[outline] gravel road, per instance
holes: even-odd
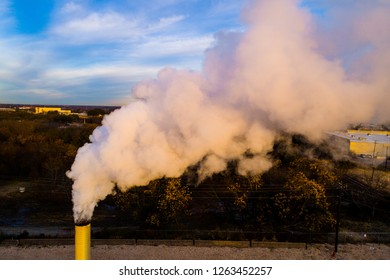
[[[206,260],[251,260],[255,259],[272,260],[326,260],[330,259],[353,260],[390,260],[390,246],[382,244],[340,244],[336,257],[331,257],[334,247],[329,244],[314,244],[308,245],[307,249],[298,249],[277,248],[273,249],[265,248],[244,248],[222,247],[170,246],[116,245],[113,246],[103,245],[96,245],[91,248],[91,258],[97,260]],[[5,260],[69,260],[74,258],[74,246],[70,245],[62,246],[30,246],[26,247],[18,246],[4,246],[0,247],[0,259]]]

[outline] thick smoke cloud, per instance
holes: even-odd
[[[222,32],[216,35],[216,45],[205,52],[204,67],[200,73],[177,70],[169,68],[161,70],[156,79],[145,81],[136,86],[132,94],[139,100],[129,104],[105,117],[102,126],[96,129],[90,138],[91,142],[80,148],[68,176],[74,180],[73,193],[75,221],[90,220],[97,202],[105,198],[116,184],[123,191],[134,186],[147,184],[151,180],[164,176],[179,177],[189,166],[200,163],[199,176],[203,178],[225,169],[229,160],[239,159],[238,172],[242,174],[256,174],[264,172],[273,165],[266,156],[281,131],[301,133],[314,140],[320,139],[325,131],[345,128],[349,123],[376,120],[389,120],[389,88],[388,71],[390,64],[390,21],[388,16],[390,9],[388,1],[351,1],[348,5],[328,6],[326,1],[321,2],[328,12],[323,15],[313,15],[305,3],[290,0],[252,1],[242,16],[248,27],[244,33]],[[245,157],[248,152],[253,156]]]

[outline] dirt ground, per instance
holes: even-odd
[[[334,246],[327,244],[315,244],[308,245],[307,249],[297,249],[277,248],[273,249],[265,248],[243,248],[221,247],[152,246],[132,245],[117,245],[113,246],[103,245],[99,245],[91,247],[91,259],[100,260],[209,260],[329,260],[333,259],[348,260],[390,260],[390,246],[382,244],[362,244],[358,245],[350,244],[340,244],[336,257],[332,257]],[[26,247],[6,246],[0,247],[0,259],[5,260],[69,260],[74,259],[74,246],[68,245],[62,246],[32,246]]]

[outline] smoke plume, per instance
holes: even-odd
[[[239,160],[238,173],[243,174],[259,174],[273,166],[266,155],[271,149],[274,141],[281,131],[303,134],[313,140],[321,139],[324,131],[345,128],[349,123],[388,120],[390,103],[388,71],[390,64],[390,5],[388,1],[333,1],[331,6],[327,1],[321,1],[323,12],[309,11],[313,4],[290,0],[259,1],[254,1],[241,13],[246,26],[245,32],[221,32],[217,34],[215,46],[206,51],[202,71],[192,72],[167,68],[161,70],[156,79],[141,82],[133,90],[133,95],[137,100],[104,117],[102,125],[93,132],[88,143],[79,149],[74,163],[67,175],[74,180],[73,193],[75,222],[90,220],[97,202],[111,193],[114,185],[123,191],[134,186],[147,184],[151,180],[164,176],[179,177],[189,166],[200,163],[199,176],[203,178],[224,170],[229,160]],[[251,157],[244,156],[249,152]]]

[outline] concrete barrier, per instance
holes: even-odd
[[[251,243],[251,247],[255,247],[272,248],[306,248],[306,243],[299,243],[281,242],[268,242],[252,241]]]
[[[76,240],[72,239],[20,239],[18,244],[15,245],[26,246],[53,246],[70,245],[74,245]],[[91,246],[100,245],[135,245],[137,240],[133,239],[92,239],[91,242]]]
[[[134,239],[92,239],[91,245],[93,246],[100,245],[136,245],[136,240]]]
[[[194,245],[193,240],[161,240],[143,239],[138,239],[136,243],[137,245],[154,246],[164,245],[169,246],[192,246]]]
[[[23,246],[53,246],[70,245],[74,245],[74,239],[20,239],[18,245]]]
[[[195,240],[195,244],[193,245],[200,247],[232,247],[245,248],[250,247],[250,241],[235,241],[215,240]]]

